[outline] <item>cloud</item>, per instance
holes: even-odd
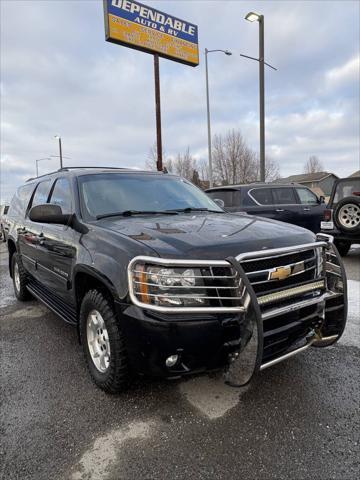
[[[257,25],[242,20],[251,9],[265,14],[266,57],[279,71],[266,70],[266,140],[268,153],[279,161],[282,175],[300,172],[309,154],[317,154],[327,168],[344,177],[359,168],[359,65],[359,2],[291,1],[246,2],[230,1],[149,1],[152,5],[198,24],[200,35],[201,63],[199,67],[191,68],[166,60],[160,61],[161,77],[163,136],[166,152],[171,156],[189,147],[198,158],[205,159],[207,152],[205,78],[203,51],[205,47],[230,49],[234,54],[230,57],[216,53],[209,55],[212,131],[219,134],[231,128],[240,128],[252,148],[258,150],[258,63],[239,57],[240,52],[256,56],[258,47]],[[35,172],[35,159],[59,154],[54,134],[61,134],[67,164],[130,166],[143,168],[148,151],[155,139],[153,61],[150,55],[104,42],[102,1],[48,1],[0,1],[1,19],[1,197],[9,199],[16,186]],[[57,168],[58,159],[39,163],[40,174]]]
[[[336,67],[326,72],[325,76],[327,84],[329,88],[336,88],[343,87],[349,84],[355,85],[359,78],[360,70],[360,56],[358,55],[348,61],[342,65]]]

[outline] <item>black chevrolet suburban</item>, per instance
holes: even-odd
[[[227,383],[238,385],[246,384],[254,374],[312,346],[329,346],[339,339],[345,327],[347,312],[346,278],[342,262],[330,235],[318,235],[299,227],[258,217],[225,212],[204,193],[183,178],[171,174],[108,168],[65,168],[51,174],[28,181],[17,190],[9,209],[9,231],[7,239],[10,272],[16,297],[22,301],[35,296],[63,319],[76,327],[90,373],[96,385],[108,392],[121,391],[134,373],[170,377],[223,369]]]

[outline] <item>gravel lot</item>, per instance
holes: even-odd
[[[259,374],[249,387],[238,390],[225,386],[219,376],[206,376],[173,382],[144,379],[137,381],[128,392],[115,396],[108,396],[93,385],[87,372],[74,328],[67,325],[37,302],[19,303],[15,299],[7,269],[7,253],[3,243],[0,250],[1,275],[0,326],[1,386],[0,427],[0,479],[64,480],[221,478],[275,479],[359,479],[359,415],[360,247],[353,250],[345,260],[351,297],[348,327],[339,344],[327,349],[314,349]]]

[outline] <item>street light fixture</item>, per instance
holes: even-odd
[[[245,19],[251,22],[258,21],[260,21],[260,19],[262,16],[254,12],[249,12],[245,17]]]
[[[61,137],[59,135],[55,135],[54,138],[58,139],[59,143],[59,149],[60,165],[61,170],[63,167],[62,149]]]
[[[47,157],[45,158],[37,159],[35,160],[36,164],[36,177],[38,177],[39,176],[38,171],[38,162],[46,160],[51,160],[51,158]]]
[[[228,50],[224,50],[220,49],[209,50],[205,47],[205,54],[206,76],[206,85],[207,107],[207,116],[208,138],[208,146],[209,168],[209,179],[210,187],[214,186],[213,185],[213,175],[212,158],[211,131],[210,110],[209,89],[208,66],[208,53],[221,52],[230,57],[233,53]]]

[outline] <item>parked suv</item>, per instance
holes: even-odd
[[[290,223],[306,228],[316,233],[320,232],[320,223],[323,218],[323,214],[325,209],[324,197],[319,198],[309,189],[301,185],[289,184],[281,184],[254,183],[246,185],[239,185],[216,187],[205,191],[213,199],[222,200],[225,209],[230,212],[245,212],[252,215],[257,215],[272,219]]]
[[[360,243],[360,176],[356,177],[350,177],[337,180],[334,184],[327,208],[324,212],[324,217],[321,226],[322,232],[330,234],[334,237],[334,241],[340,254],[344,256],[347,254],[352,244]]]
[[[226,381],[237,386],[248,382],[254,373],[304,350],[310,346],[327,346],[336,342],[344,330],[347,308],[346,281],[343,265],[330,236],[322,235],[316,237],[310,231],[287,224],[253,216],[226,213],[198,188],[178,176],[162,173],[100,168],[68,168],[29,181],[19,188],[10,205],[10,230],[8,236],[9,266],[16,297],[22,301],[32,296],[40,300],[62,318],[77,328],[89,370],[95,384],[108,392],[120,391],[133,373],[172,377],[225,368]]]

